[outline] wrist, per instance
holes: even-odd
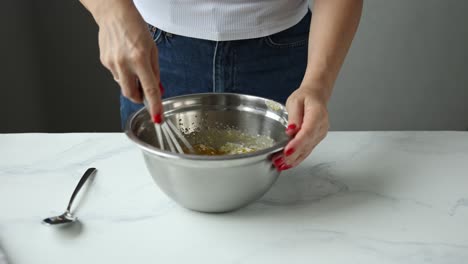
[[[301,89],[307,91],[307,92],[312,94],[317,100],[325,104],[326,105],[330,99],[333,86],[333,83],[330,78],[328,78],[325,76],[308,76],[307,73],[303,80],[299,89]]]

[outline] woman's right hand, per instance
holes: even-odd
[[[151,115],[154,122],[159,123],[162,121],[162,110],[161,97],[163,90],[160,81],[158,58],[158,50],[156,45],[150,35],[147,25],[133,3],[133,1],[125,0],[100,1],[88,0],[82,0],[83,4],[91,11],[99,27],[99,37],[100,59],[102,63],[112,74],[121,87],[123,95],[136,103],[142,103],[144,97],[146,98]]]

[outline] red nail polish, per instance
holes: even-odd
[[[161,83],[159,83],[159,86],[161,95],[163,95],[165,91],[165,90]]]
[[[297,127],[295,124],[292,124],[288,125],[288,126],[286,130],[287,131],[295,130]]]
[[[279,169],[280,171],[287,170],[291,168],[292,168],[292,166],[285,164],[284,164],[280,166]]]
[[[159,124],[162,122],[161,114],[157,114],[153,116],[153,122]]]
[[[280,158],[275,159],[273,162],[275,166],[279,166],[284,163],[284,158],[282,157],[278,157]]]
[[[289,156],[293,154],[295,150],[293,149],[295,148],[291,148],[289,149],[285,152],[286,157],[287,156]]]

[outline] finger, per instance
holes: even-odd
[[[117,82],[119,81],[119,77],[118,72],[116,68],[116,65],[110,60],[109,60],[102,55],[101,55],[100,59],[103,66],[110,72],[113,77],[113,79]]]
[[[159,82],[154,73],[151,66],[151,64],[148,60],[147,63],[140,64],[137,68],[137,74],[142,86],[143,92],[148,104],[149,109],[154,123],[161,123],[163,118],[162,114],[162,110],[161,97],[159,87]]]
[[[322,121],[322,123],[319,127],[318,130],[315,135],[314,140],[310,141],[308,145],[304,146],[304,148],[298,152],[298,156],[294,160],[289,163],[292,167],[294,167],[298,165],[305,159],[309,156],[316,147],[326,136],[329,128],[328,121]]]
[[[317,140],[311,145],[313,146],[308,147],[298,154],[296,158],[292,161],[290,161],[286,164],[290,166],[290,168],[298,166],[301,162],[305,160],[312,152],[315,147],[315,146],[321,141]]]
[[[159,58],[158,54],[158,50],[156,45],[154,45],[154,47],[151,51],[151,64],[154,75],[159,81],[159,86],[161,98],[164,94],[164,88],[160,80],[160,76],[159,63],[158,58]]]
[[[323,119],[322,114],[319,109],[312,108],[314,109],[309,108],[305,113],[302,126],[298,133],[295,136],[288,144],[285,148],[284,153],[286,157],[286,162],[291,165],[300,155],[306,152],[312,148],[313,144],[317,137],[319,137],[320,127],[322,125]]]
[[[159,67],[159,63],[158,58],[159,58],[158,54],[158,50],[155,44],[154,46],[151,50],[150,58],[151,66],[154,75],[158,80],[160,75]]]
[[[119,81],[119,75],[117,71],[112,69],[109,69],[109,71],[111,74],[115,82],[119,83],[120,79]]]
[[[290,97],[287,102],[286,106],[288,113],[288,126],[286,130],[286,133],[290,136],[294,136],[300,129],[300,127],[303,121],[304,110],[304,103],[302,98],[292,97]]]
[[[285,162],[293,167],[297,166],[300,163],[311,154],[311,153],[322,140],[326,137],[328,130],[328,121],[322,121],[321,125],[319,125],[318,129],[315,131],[313,136],[311,137],[304,138],[298,133],[297,139],[293,139],[297,142],[291,142],[295,145],[298,141],[298,148],[295,154],[289,156]],[[301,141],[306,142],[301,144]]]
[[[284,156],[282,153],[277,153],[279,154],[275,154],[272,159],[272,163],[277,170],[279,170],[279,168],[283,165],[285,161]]]
[[[133,74],[128,70],[122,67],[120,67],[118,73],[118,82],[121,88],[122,92],[123,95],[130,100],[135,103],[142,103],[142,94],[140,90],[138,88],[136,80],[136,76]]]
[[[291,164],[286,163],[282,164],[278,169],[280,171],[282,171],[290,169],[297,166],[300,162],[295,163]],[[301,159],[304,159],[302,158],[306,156],[300,155]]]
[[[112,75],[115,82],[119,83],[119,79],[118,74],[115,74],[111,72]]]

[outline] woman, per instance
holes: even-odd
[[[308,156],[316,145],[326,136],[329,126],[327,106],[333,86],[357,28],[362,10],[362,0],[314,0],[312,16],[309,9],[307,0],[96,0],[80,0],[91,13],[99,26],[99,42],[101,63],[112,73],[122,90],[121,113],[123,124],[131,113],[141,108],[143,94],[147,98],[153,122],[162,123],[161,109],[161,96],[172,96],[197,92],[232,92],[257,95],[285,103],[289,114],[287,133],[293,137],[283,152],[274,158],[273,162],[278,170],[285,170],[296,166]],[[136,80],[141,82],[141,90]]]

